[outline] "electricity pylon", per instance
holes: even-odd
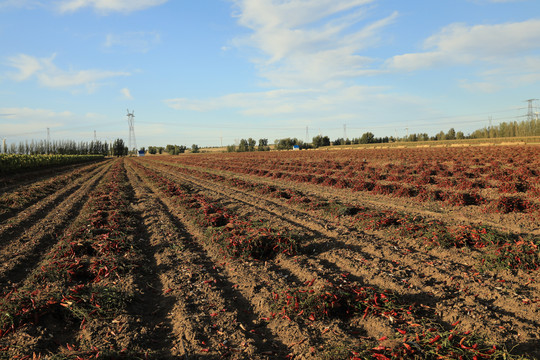
[[[134,110],[130,113],[128,108],[127,112],[129,128],[129,138],[128,147],[129,151],[137,150],[134,128]]]

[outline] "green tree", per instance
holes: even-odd
[[[330,146],[330,140],[328,136],[324,136],[318,135],[314,137],[313,136],[312,143],[314,148],[316,148],[326,146]]]
[[[250,152],[255,150],[256,141],[254,139],[250,138],[247,141],[248,151],[250,151]]]
[[[270,150],[269,146],[268,145],[268,139],[264,138],[263,139],[259,139],[258,148],[257,150],[260,151],[266,151]]]
[[[248,141],[244,139],[241,139],[237,150],[239,152],[247,152],[248,150]]]
[[[199,146],[197,144],[193,144],[191,148],[191,153],[199,153],[200,151]]]
[[[128,154],[128,149],[123,140],[118,138],[118,139],[115,140],[113,144],[113,156],[118,156],[116,157],[125,156]]]
[[[360,144],[366,144],[373,143],[375,138],[374,134],[370,132],[365,132],[361,137],[359,141]]]
[[[344,145],[346,144],[346,140],[342,138],[338,138],[331,143],[334,145]]]
[[[446,140],[455,140],[456,138],[456,132],[454,128],[451,128],[446,135]]]

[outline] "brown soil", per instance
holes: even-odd
[[[388,290],[407,303],[416,303],[437,326],[450,330],[458,320],[460,330],[475,332],[491,344],[510,349],[516,354],[540,359],[540,277],[538,272],[515,272],[507,270],[478,270],[481,250],[428,248],[414,240],[393,235],[389,232],[362,230],[344,221],[292,206],[286,201],[184,173],[173,167],[150,161],[143,163],[160,174],[178,183],[187,183],[195,190],[243,217],[264,220],[271,226],[301,235],[302,244],[297,256],[278,255],[274,260],[262,261],[232,259],[214,244],[205,240],[205,236],[187,215],[134,165],[138,158],[124,161],[131,189],[131,209],[136,228],[132,236],[139,266],[125,280],[123,286],[136,295],[125,313],[107,321],[97,321],[81,329],[52,315],[0,339],[0,349],[16,354],[46,358],[61,354],[71,360],[77,354],[69,350],[68,344],[85,343],[104,349],[111,344],[118,348],[143,349],[157,359],[332,359],[349,358],[351,349],[363,342],[387,337],[386,347],[398,341],[391,321],[370,316],[311,321],[293,320],[271,315],[277,313],[273,295],[315,279],[314,288],[347,276],[347,280],[369,287]],[[42,258],[83,211],[88,195],[110,168],[110,162],[105,162],[64,188],[0,222],[0,283],[3,289],[13,288],[29,280],[27,274],[39,268]],[[325,187],[215,171],[210,172],[286,189],[294,189],[323,198],[416,214],[457,224],[487,224],[504,231],[539,235],[538,219],[531,219],[530,214],[488,214],[475,207],[443,207],[435,203],[424,203]],[[44,181],[50,173],[18,179],[24,185]],[[11,183],[2,189],[7,192],[16,190],[18,183]]]

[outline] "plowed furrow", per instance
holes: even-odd
[[[319,219],[305,211],[295,209],[286,204],[280,204],[278,201],[245,191],[231,188],[223,184],[219,184],[172,171],[165,171],[168,175],[181,181],[188,182],[202,191],[210,191],[213,197],[220,200],[225,204],[237,210],[248,213],[254,213],[275,222],[279,221],[286,227],[293,227],[303,232],[310,239],[305,245],[304,252],[309,254],[320,253],[336,248],[346,248],[350,250],[356,250],[362,258],[375,259],[383,266],[391,266],[396,259],[402,260],[404,253],[398,241],[386,238],[381,238],[373,234],[369,235],[324,219]],[[435,255],[423,252],[415,251],[415,264],[419,265],[429,262],[441,261],[452,267],[452,270],[440,269],[442,276],[449,277],[458,266],[462,271],[471,270],[471,260],[464,257],[462,262],[458,263],[444,258],[444,252]]]
[[[527,303],[528,296],[534,297],[534,287],[527,289],[522,286],[523,281],[515,281],[515,274],[476,274],[472,265],[477,262],[478,255],[468,250],[460,256],[455,254],[459,249],[439,250],[440,254],[433,252],[412,251],[399,247],[399,242],[355,232],[348,233],[346,229],[338,227],[335,231],[330,231],[321,226],[318,220],[311,226],[306,224],[303,215],[291,209],[279,208],[279,204],[240,190],[165,169],[160,169],[173,178],[190,183],[201,191],[208,193],[233,209],[245,209],[246,214],[255,215],[270,221],[281,222],[284,227],[292,226],[305,231],[311,243],[303,249],[306,254],[299,259],[301,267],[287,259],[282,262],[290,272],[303,281],[314,275],[324,277],[332,273],[351,273],[361,282],[387,289],[391,289],[412,302],[427,304],[438,312],[439,322],[447,328],[458,319],[469,328],[510,346],[522,342],[523,336],[533,342],[540,339],[538,327],[540,320],[536,305]]]
[[[420,269],[425,264],[435,267],[434,271],[440,272],[440,277],[445,279],[455,275],[455,271],[474,273],[474,264],[481,263],[480,252],[464,249],[438,249],[434,251],[429,251],[415,240],[390,237],[380,232],[365,232],[317,217],[307,211],[293,208],[288,204],[264,197],[245,190],[230,187],[222,183],[217,184],[207,180],[168,170],[168,174],[221,195],[224,202],[241,209],[247,205],[250,212],[255,208],[261,211],[273,214],[276,219],[283,220],[296,227],[305,231],[311,236],[310,241],[305,250],[307,253],[328,251],[334,248],[342,248],[353,249],[366,258],[375,258],[381,262],[380,267],[392,267],[393,262],[405,259]],[[516,283],[514,274],[500,273],[496,276],[502,279],[508,286],[519,286],[519,281]],[[529,276],[537,277],[536,273]],[[440,264],[444,266],[434,266]]]
[[[50,208],[46,213],[39,212],[34,214],[34,220],[29,228],[23,228],[13,234],[1,235],[6,244],[0,251],[0,284],[4,285],[9,283],[13,284],[22,280],[33,268],[47,251],[57,240],[57,236],[68,226],[81,210],[88,199],[88,195],[96,186],[110,167],[109,163],[100,169],[90,177],[86,177],[83,183],[70,187],[67,193],[63,191],[59,198],[51,199]],[[41,220],[39,214],[43,215]]]
[[[9,239],[17,238],[21,236],[32,226],[45,217],[50,214],[52,210],[79,189],[97,174],[103,174],[106,164],[102,165],[65,187],[45,197],[34,204],[4,220],[0,224],[0,249],[9,245]]]
[[[73,169],[72,171],[60,173],[55,176],[33,182],[25,186],[19,186],[11,191],[5,192],[0,195],[0,224],[7,219],[14,218],[9,222],[13,222],[17,220],[17,214],[21,213],[42,200],[69,187],[74,184],[79,183],[92,172],[96,173],[96,169],[103,166],[104,162],[100,163],[96,163],[79,168]]]
[[[232,308],[242,309],[248,321],[243,322],[251,333],[258,335],[262,342],[273,349],[262,353],[284,356],[288,351],[297,354],[309,354],[320,346],[327,345],[338,339],[343,340],[344,334],[337,335],[333,332],[329,333],[324,332],[324,327],[320,324],[308,326],[287,319],[278,314],[273,300],[274,294],[290,287],[299,286],[295,278],[286,270],[271,262],[251,262],[247,264],[238,260],[231,260],[220,250],[214,245],[203,240],[204,236],[200,231],[192,225],[190,220],[177,210],[170,199],[164,198],[163,202],[169,211],[177,217],[193,235],[200,253],[205,255],[223,275],[231,285],[227,295],[227,299],[244,299],[239,303],[235,300]],[[156,191],[151,184],[146,184]]]
[[[161,288],[172,305],[167,319],[171,323],[173,339],[172,354],[179,356],[219,356],[247,359],[261,359],[277,351],[283,354],[284,348],[274,341],[274,336],[259,325],[259,320],[253,313],[251,304],[238,290],[238,284],[233,283],[224,275],[223,260],[211,258],[186,229],[179,219],[180,214],[173,215],[171,211],[152,189],[143,183],[139,175],[131,173],[130,178],[138,194],[146,194],[139,199],[145,225],[148,229],[152,251],[159,274]]]
[[[243,174],[229,170],[219,170],[190,165],[174,164],[167,165],[190,168],[229,177],[237,177],[260,183],[299,190],[308,195],[319,195],[323,192],[328,198],[347,202],[353,201],[360,204],[364,204],[378,209],[405,212],[440,220],[446,220],[451,217],[454,222],[481,225],[487,225],[495,229],[512,232],[519,234],[526,230],[535,234],[540,233],[537,227],[528,229],[524,228],[526,223],[530,223],[530,217],[537,214],[510,214],[506,216],[501,214],[491,214],[492,219],[488,219],[484,216],[475,216],[482,211],[467,209],[462,209],[449,206],[442,206],[438,203],[412,201],[410,199],[373,194],[362,191],[352,191],[348,189],[339,189],[328,186],[315,185],[310,183],[284,180],[276,180],[263,176]],[[516,221],[513,221],[515,217],[529,219],[523,224],[517,225]]]
[[[43,181],[63,173],[67,173],[89,165],[87,161],[86,163],[82,163],[62,166],[53,167],[15,174],[4,175],[0,176],[0,194],[12,191],[22,187],[39,181]]]

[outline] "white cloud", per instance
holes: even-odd
[[[64,0],[59,3],[58,7],[61,12],[74,12],[87,7],[93,8],[99,12],[107,13],[114,12],[130,12],[147,9],[148,8],[161,5],[167,2],[169,0]]]
[[[424,43],[424,47],[429,50],[425,52],[404,54],[395,56],[388,61],[388,66],[394,69],[407,71],[443,65],[464,64],[470,64],[476,61],[484,61],[495,63],[521,56],[529,52],[540,50],[540,20],[529,20],[524,22],[489,25],[466,26],[462,24],[453,24],[443,28],[441,32],[430,37]]]
[[[120,90],[122,91],[121,92],[124,97],[125,98],[131,100],[134,98],[132,96],[129,89],[128,88],[124,88]]]
[[[461,87],[474,92],[479,91],[481,92],[492,93],[500,90],[517,88],[540,82],[540,56],[527,56],[510,59],[506,59],[498,63],[494,63],[492,68],[481,72],[476,75],[477,79],[460,79],[460,85]]]
[[[36,76],[39,83],[43,86],[53,88],[69,88],[85,86],[89,92],[93,91],[100,85],[99,81],[110,78],[122,76],[129,76],[131,73],[124,72],[101,70],[92,69],[88,70],[62,70],[56,67],[53,62],[56,56],[54,53],[50,58],[38,58],[24,54],[19,55],[8,58],[7,65],[18,69],[18,73],[10,74],[13,80],[18,81],[24,81]]]
[[[52,59],[38,59],[34,57],[25,54],[21,54],[14,57],[8,58],[7,66],[8,65],[15,68],[19,70],[19,73],[15,74],[12,74],[13,79],[17,81],[22,81],[26,80],[38,72],[43,69],[43,64],[52,61]]]
[[[369,66],[373,60],[359,54],[363,50],[380,42],[380,31],[395,20],[397,13],[392,14],[385,18],[371,22],[365,22],[367,11],[365,6],[377,0],[292,0],[288,1],[262,0],[253,1],[245,0],[236,0],[238,23],[254,31],[250,36],[235,39],[233,43],[238,47],[248,47],[257,50],[258,56],[252,60],[258,68],[262,77],[268,79],[271,85],[281,87],[312,86],[343,79],[361,76],[373,73]]]
[[[0,128],[1,130],[0,137],[7,137],[8,145],[31,139],[45,139],[47,135],[47,128],[49,128],[51,139],[68,139],[77,141],[81,140],[88,141],[93,139],[94,135],[94,130],[97,130],[97,137],[101,140],[112,139],[116,138],[123,133],[125,122],[115,119],[103,114],[95,113],[80,114],[69,111],[59,111],[48,109],[39,108],[17,107],[0,108]]]
[[[0,118],[0,121],[2,129],[2,136],[11,137],[9,136],[40,134],[46,135],[46,127],[53,127],[62,126],[63,122],[74,116],[70,111],[58,112],[46,109],[34,109],[25,107],[23,108],[0,108],[0,113],[7,114]]]
[[[509,88],[515,88],[540,81],[540,20],[533,19],[524,22],[484,25],[466,26],[462,24],[453,24],[444,28],[438,33],[425,40],[424,44],[425,52],[403,54],[395,56],[386,62],[387,68],[396,71],[412,71],[432,68],[465,65],[474,73],[468,78],[458,79],[459,86],[472,92],[481,92],[490,93]]]
[[[38,118],[43,119],[66,118],[74,115],[71,111],[57,112],[51,110],[45,109],[34,109],[25,107],[23,108],[0,108],[0,113],[9,114],[9,115],[4,117],[5,119],[18,120],[25,120]]]
[[[204,112],[231,109],[235,110],[240,114],[247,117],[274,118],[293,120],[328,120],[360,118],[375,114],[383,109],[389,109],[389,103],[396,107],[406,108],[426,106],[421,99],[411,96],[392,93],[383,87],[361,86],[345,86],[314,89],[300,89],[296,90],[284,89],[252,93],[237,93],[204,100],[183,98],[171,99],[163,101],[170,107],[177,110],[197,111]]]
[[[131,32],[120,34],[107,34],[104,44],[105,47],[110,49],[111,48],[120,47],[128,50],[134,52],[146,53],[154,46],[161,42],[161,38],[159,33],[155,32],[144,32]]]

